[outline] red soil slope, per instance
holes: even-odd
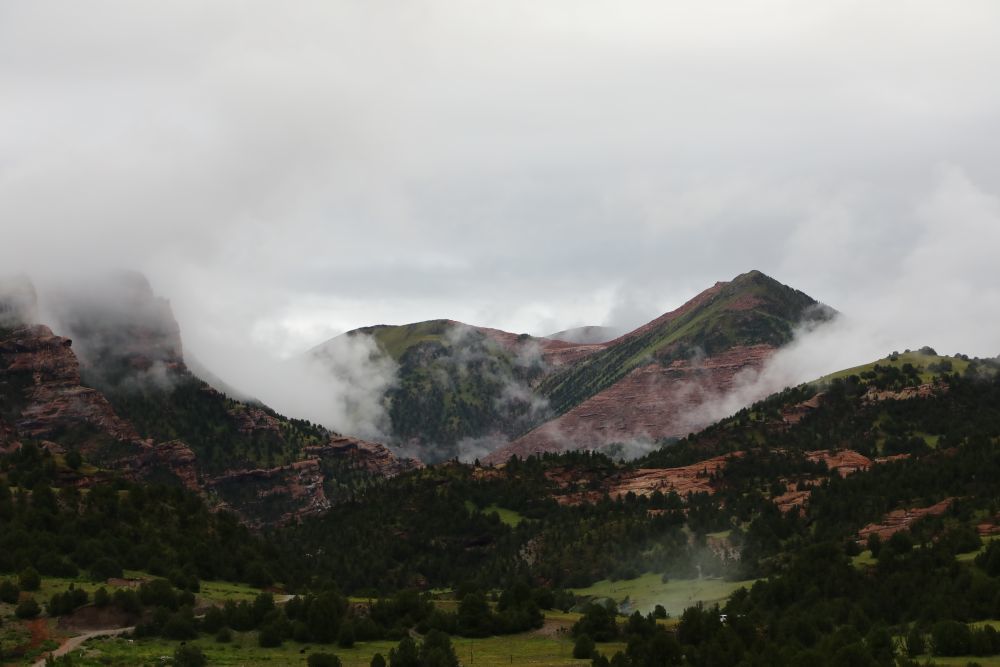
[[[539,452],[598,447],[612,443],[685,436],[708,425],[721,416],[709,407],[734,387],[737,376],[748,369],[759,370],[776,348],[766,345],[736,347],[713,356],[698,360],[678,360],[667,366],[651,364],[637,368],[620,381],[557,418],[548,422],[486,457],[488,462],[499,463],[516,454],[523,457]]]

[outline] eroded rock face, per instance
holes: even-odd
[[[736,452],[704,460],[691,465],[671,468],[644,468],[622,471],[600,480],[581,480],[576,469],[550,469],[545,476],[565,491],[556,495],[557,502],[566,505],[574,505],[586,502],[597,502],[606,494],[614,500],[630,493],[640,496],[650,496],[658,491],[664,494],[675,493],[684,498],[688,493],[716,493],[712,478],[722,471],[730,460],[743,456],[744,452]],[[581,481],[586,488],[579,491]]]
[[[143,443],[137,456],[121,462],[122,466],[131,469],[137,478],[145,478],[152,477],[158,469],[166,469],[179,479],[183,486],[192,491],[199,491],[202,487],[197,469],[197,459],[195,453],[185,443],[175,440],[155,445],[148,441]]]
[[[103,395],[96,390],[81,385],[79,365],[68,338],[54,335],[50,329],[42,324],[15,330],[0,342],[0,374],[10,390],[6,400],[21,403],[18,417],[14,418],[14,427],[21,436],[38,439],[47,438],[82,424],[86,424],[120,442],[132,442],[140,439],[130,424],[119,418]]]
[[[235,471],[208,481],[207,488],[217,494],[222,501],[220,506],[234,512],[250,525],[257,526],[268,524],[286,524],[300,518],[321,513],[332,507],[323,488],[324,478],[319,459],[311,458],[275,468]]]
[[[197,455],[188,444],[180,440],[161,442],[142,438],[130,422],[120,417],[102,391],[171,391],[177,378],[193,378],[183,364],[179,328],[166,301],[155,297],[144,278],[128,275],[115,279],[99,300],[72,301],[66,293],[58,307],[61,322],[84,336],[90,368],[81,363],[74,343],[43,325],[19,323],[16,327],[0,327],[0,451],[14,451],[26,439],[55,454],[77,449],[100,469],[92,474],[67,469],[59,471],[65,483],[86,487],[118,474],[132,480],[177,481],[191,491],[222,497],[221,507],[232,509],[252,525],[282,523],[327,510],[330,505],[323,486],[334,467],[323,465],[332,458],[373,475],[389,477],[423,466],[419,462],[398,457],[383,445],[337,436],[322,446],[296,453],[299,460],[273,469],[235,470],[207,480],[201,472]],[[282,441],[282,421],[269,411],[256,405],[233,403],[228,411],[240,436],[275,435]],[[0,297],[6,322],[23,319],[34,302],[34,291],[18,288],[17,295],[30,294],[29,303],[10,297],[4,283],[0,283]],[[96,388],[82,385],[81,368]],[[216,399],[219,393],[205,385],[204,391]],[[140,383],[166,381],[151,387]]]
[[[485,459],[489,463],[500,463],[515,454],[523,458],[536,453],[577,449],[596,449],[612,443],[639,440],[651,441],[672,437],[683,437],[708,425],[720,416],[710,407],[734,387],[737,376],[746,370],[759,370],[776,349],[768,345],[737,347],[707,358],[695,360],[677,360],[666,366],[650,364],[635,369],[622,380],[565,413],[492,453]]]
[[[908,400],[914,398],[931,398],[937,393],[943,393],[948,390],[948,386],[943,383],[927,383],[912,387],[906,387],[898,391],[888,390],[880,390],[873,387],[866,392],[863,398],[866,402],[873,403],[888,401],[899,401]]]
[[[330,457],[346,460],[360,468],[376,476],[390,478],[406,472],[423,468],[424,464],[418,460],[396,456],[388,447],[381,444],[344,436],[333,436],[327,444],[304,448],[303,455],[319,459]]]
[[[886,515],[881,522],[869,524],[860,530],[858,542],[863,543],[873,534],[878,534],[882,540],[886,540],[894,534],[907,529],[916,521],[927,516],[938,516],[944,514],[954,502],[955,498],[948,498],[931,506],[922,508],[911,508],[895,510]]]
[[[230,409],[229,413],[236,423],[238,431],[244,435],[252,435],[257,432],[268,432],[277,435],[281,434],[280,423],[278,419],[261,408],[250,406],[241,406]]]

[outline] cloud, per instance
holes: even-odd
[[[1000,88],[992,84],[1000,61],[1000,5],[984,0],[953,6],[927,1],[875,5],[847,0],[820,4],[774,0],[705,4],[603,1],[362,3],[307,1],[279,10],[264,2],[174,2],[148,6],[109,0],[78,4],[13,0],[0,8],[0,267],[37,276],[122,266],[142,270],[179,316],[186,347],[225,379],[268,371],[328,337],[364,325],[448,318],[542,335],[577,324],[632,326],[679,305],[712,283],[756,267],[838,308],[867,332],[841,345],[857,355],[922,345],[984,356],[1000,353],[997,273],[990,270],[1000,181]]]

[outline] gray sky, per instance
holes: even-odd
[[[0,269],[41,275],[107,266],[139,268],[174,305],[188,346],[224,377],[250,358],[286,357],[351,327],[445,317],[537,335],[581,324],[635,325],[676,306],[699,290],[755,267],[849,314],[854,325],[838,339],[847,360],[920,345],[990,356],[1000,353],[1000,9],[995,0],[852,2],[761,1],[715,2],[471,1],[133,2],[5,1],[0,11]]]

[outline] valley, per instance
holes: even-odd
[[[1000,613],[1000,547],[995,480],[1000,473],[1000,361],[907,350],[764,397],[720,418],[700,409],[726,394],[742,373],[758,371],[817,303],[753,271],[714,288],[645,327],[609,341],[578,343],[528,337],[441,320],[403,327],[373,327],[347,336],[371,336],[398,367],[401,379],[384,397],[392,415],[412,420],[413,433],[451,433],[449,443],[507,432],[481,460],[462,461],[409,436],[407,451],[425,454],[427,461],[399,454],[399,442],[377,443],[283,415],[252,399],[231,397],[200,379],[184,362],[179,330],[165,303],[135,276],[116,284],[127,309],[63,304],[57,332],[31,320],[36,297],[22,285],[10,294],[0,344],[0,639],[0,654],[8,664],[32,664],[73,636],[59,664],[371,664],[440,664],[635,665],[796,664],[810,656],[897,662],[999,653],[988,623]],[[648,445],[636,457],[614,448],[643,430]],[[511,385],[521,388],[510,403],[495,402]]]

